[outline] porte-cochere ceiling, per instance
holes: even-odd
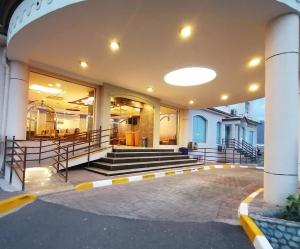
[[[229,104],[257,98],[264,96],[264,61],[265,29],[269,21],[278,16],[294,10],[286,5],[273,0],[230,0],[226,1],[212,0],[168,0],[164,1],[156,0],[151,1],[143,0],[114,0],[108,1],[90,0],[76,3],[52,12],[39,18],[23,28],[13,36],[9,43],[8,50],[9,59],[23,61],[34,67],[57,73],[63,73],[99,84],[106,82],[159,98],[165,103],[173,104],[178,106],[198,108]],[[206,67],[214,70],[217,75],[215,79],[208,83],[196,86],[185,87],[166,84],[163,77],[171,71],[185,67]],[[188,23],[192,28],[192,35],[187,39],[182,39],[179,35],[180,28]],[[253,67],[249,67],[248,62],[254,58],[261,58],[261,63]],[[84,69],[79,66],[81,61],[88,62]],[[250,92],[252,85],[256,85],[255,90]],[[118,49],[112,51],[110,46]],[[111,41],[117,42],[112,46]]]

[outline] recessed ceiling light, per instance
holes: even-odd
[[[82,68],[87,68],[88,67],[88,63],[86,61],[82,61],[81,60],[80,65]]]
[[[250,92],[254,92],[258,90],[260,86],[258,83],[254,83],[249,86],[249,90]]]
[[[40,92],[44,92],[54,94],[58,94],[62,92],[62,90],[61,89],[57,89],[43,86],[35,84],[31,85],[30,88],[32,90],[36,90]]]
[[[222,95],[221,96],[221,100],[225,100],[223,101],[228,100],[229,96],[225,94],[224,94]]]
[[[193,27],[190,25],[187,25],[183,26],[180,30],[180,36],[182,39],[186,39],[188,38],[192,35],[193,31]]]
[[[152,87],[148,87],[147,90],[149,92],[153,92],[153,88]]]
[[[256,57],[252,59],[248,62],[248,67],[252,68],[255,67],[256,67],[261,64],[262,58],[260,57]]]
[[[191,105],[195,104],[194,103],[194,100],[190,100],[189,103]]]
[[[203,84],[207,83],[211,81],[216,78],[216,74],[217,75],[215,71],[211,69],[199,67],[190,67],[188,68],[184,68],[173,71],[165,75],[164,79],[166,83],[177,86],[191,86]]]
[[[49,87],[53,87],[53,84],[49,83],[51,84],[48,84]]]
[[[61,87],[61,84],[60,83],[56,83],[56,87]]]
[[[115,52],[119,50],[120,48],[120,43],[116,40],[112,40],[110,43],[110,47],[113,52]]]

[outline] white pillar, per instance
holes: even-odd
[[[5,96],[5,92],[6,72],[6,55],[5,51],[6,43],[6,37],[0,35],[0,141],[4,140],[3,139],[3,129],[4,115],[5,111],[4,108],[5,104],[4,103]]]
[[[6,131],[6,135],[11,139],[13,135],[18,139],[26,139],[26,121],[28,102],[28,82],[29,74],[27,65],[21,62],[11,61],[10,64],[9,94],[8,107],[7,120]]]
[[[287,196],[297,191],[297,176],[298,172],[297,167],[298,145],[298,97],[299,45],[299,17],[295,14],[287,14],[276,19],[271,22],[267,31],[265,57],[266,55],[266,69],[265,90],[266,100],[265,135],[265,162],[264,185],[264,197],[265,201],[275,204],[285,204]]]

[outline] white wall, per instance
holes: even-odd
[[[199,147],[216,148],[217,144],[216,145],[217,133],[217,122],[222,122],[223,116],[219,114],[216,114],[212,112],[204,110],[189,110],[188,113],[188,132],[187,136],[188,138],[188,142],[192,141],[193,137],[193,118],[194,116],[199,115],[203,117],[207,120],[206,139],[206,143],[198,143]],[[221,126],[221,139],[225,137],[225,127],[223,123]]]

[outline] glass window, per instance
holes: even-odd
[[[93,129],[94,119],[94,112],[95,92],[94,88],[57,78],[32,72],[29,73],[29,87],[28,91],[29,101],[27,113],[27,138],[48,138],[63,137]]]
[[[193,117],[193,141],[199,143],[206,143],[206,134],[207,120],[201,116],[199,115]]]
[[[179,110],[171,108],[162,106],[160,108],[160,144],[163,145],[175,145],[177,144],[177,140],[178,120],[178,111]]]
[[[217,122],[217,133],[216,142],[217,144],[221,144],[221,122]]]

